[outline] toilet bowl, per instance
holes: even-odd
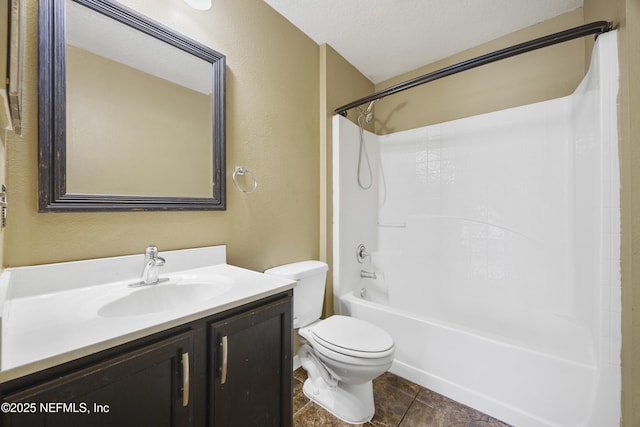
[[[319,321],[323,299],[327,265],[318,261],[305,261],[273,268],[265,271],[266,274],[289,278],[296,281],[297,285],[294,289],[294,328],[298,328],[301,344],[298,354],[302,367],[306,370],[308,377],[303,386],[303,392],[310,399],[334,415],[347,423],[358,424],[370,421],[375,412],[373,393],[372,380],[389,369],[393,361],[395,347],[392,337],[384,330],[366,321],[342,315],[334,315]]]
[[[307,372],[309,377],[302,388],[306,396],[345,422],[359,424],[371,420],[375,412],[372,384],[372,380],[388,370],[393,361],[394,345],[392,338],[383,330],[367,322],[346,316],[335,315],[298,330],[305,343],[298,352],[302,366]]]

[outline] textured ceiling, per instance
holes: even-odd
[[[502,36],[583,6],[583,0],[263,0],[320,45],[326,42],[373,82],[377,83]]]

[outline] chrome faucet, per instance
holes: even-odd
[[[158,256],[158,250],[156,246],[148,246],[145,251],[144,265],[140,285],[153,285],[169,279],[159,279],[159,267],[165,266],[165,258]]]

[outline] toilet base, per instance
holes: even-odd
[[[303,392],[310,400],[316,403],[335,416],[345,422],[352,424],[361,424],[371,420],[375,412],[372,381],[361,384],[349,384],[339,383],[338,386],[332,387],[323,382],[318,386],[308,377],[303,386]]]

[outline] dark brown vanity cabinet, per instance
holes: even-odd
[[[1,404],[0,427],[87,427],[184,427],[188,426],[227,427],[291,427],[292,423],[292,306],[292,292],[288,291],[280,294],[208,317],[96,354],[4,383],[0,383]]]
[[[248,427],[290,427],[292,423],[292,352],[291,343],[292,325],[290,301],[282,300],[210,324],[210,332],[211,352],[215,368],[210,373],[210,401],[211,409],[210,426],[215,427],[237,426]]]

